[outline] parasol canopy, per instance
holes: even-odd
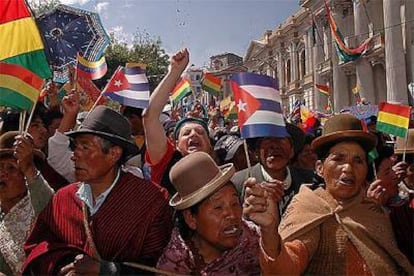
[[[68,80],[68,74],[67,65],[71,64],[75,66],[76,62],[77,53],[79,53],[85,58],[91,61],[97,61],[103,54],[110,41],[109,37],[103,27],[98,14],[88,11],[60,4],[52,10],[41,15],[37,19],[37,23],[44,40],[46,56],[53,71],[55,81],[64,82]]]

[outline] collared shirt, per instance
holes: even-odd
[[[91,186],[83,181],[76,193],[77,197],[85,203],[89,210],[91,215],[93,215],[97,212],[104,202],[106,198],[114,187],[120,176],[120,170],[118,170],[117,175],[114,180],[110,187],[106,189],[106,190],[97,197],[94,204]]]
[[[292,179],[290,171],[288,167],[286,169],[287,173],[286,177],[283,182],[284,184],[284,190],[288,190],[290,187],[292,183]],[[272,178],[266,171],[262,165],[261,166],[261,170],[264,180],[270,182],[274,181],[275,179]]]

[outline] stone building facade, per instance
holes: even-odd
[[[301,0],[298,11],[273,30],[266,30],[262,39],[251,41],[243,62],[249,71],[269,75],[278,78],[284,112],[288,114],[291,110],[295,101],[302,100],[309,108],[323,112],[329,99],[318,91],[314,84],[320,84],[329,86],[331,93],[331,101],[336,112],[347,106],[354,105],[359,98],[365,98],[369,103],[376,104],[381,101],[390,101],[405,104],[412,104],[412,98],[407,85],[414,81],[414,0],[328,0],[331,11],[348,47],[353,48],[358,46],[369,37],[370,39],[368,49],[358,60],[346,62],[340,62],[336,51],[333,37],[329,25],[323,0]],[[358,93],[354,95],[353,90]]]

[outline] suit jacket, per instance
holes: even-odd
[[[171,210],[168,205],[168,196],[165,190],[156,185],[128,173],[121,173],[121,176],[101,207],[94,215],[88,215],[88,222],[92,238],[100,257],[104,260],[114,262],[136,262],[150,266],[155,264],[169,240],[172,228]],[[74,183],[63,188],[58,191],[48,205],[40,214],[31,233],[26,241],[25,248],[28,257],[23,267],[24,274],[32,272],[36,275],[47,275],[56,274],[62,266],[73,261],[74,256],[81,253],[93,256],[94,250],[87,237],[85,229],[82,207],[83,203],[76,195],[80,183]]]
[[[301,169],[294,167],[289,167],[290,172],[292,180],[291,186],[286,190],[283,199],[279,203],[279,212],[280,216],[283,214],[286,208],[295,194],[297,194],[301,185],[305,183],[312,183],[313,179],[314,171],[310,170]],[[248,173],[248,169],[244,169],[235,173],[235,174],[231,179],[232,182],[236,187],[242,200],[243,200],[244,191],[244,187],[243,182],[249,177]],[[255,177],[258,183],[265,181],[261,169],[261,165],[262,164],[258,163],[251,168],[251,173],[250,177]]]

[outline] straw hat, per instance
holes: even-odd
[[[407,142],[406,143],[406,139],[399,137],[397,137],[395,147],[395,154],[403,154],[404,150],[405,147],[406,149],[405,153],[414,153],[414,129],[408,129],[407,140]],[[406,144],[407,143],[407,146],[405,146]]]
[[[225,185],[230,179],[234,175],[235,171],[233,164],[227,164],[219,167],[207,153],[201,152],[195,152],[184,157],[173,166],[169,174],[171,182],[175,188],[177,192],[171,199],[169,205],[178,210],[186,209],[200,202]]]
[[[311,145],[313,150],[320,156],[325,150],[327,150],[335,144],[340,142],[347,141],[356,141],[368,152],[376,146],[377,142],[377,137],[373,134],[363,130],[362,125],[360,120],[353,115],[344,113],[345,114],[339,114],[332,117],[327,120],[322,130],[322,135],[314,140]]]

